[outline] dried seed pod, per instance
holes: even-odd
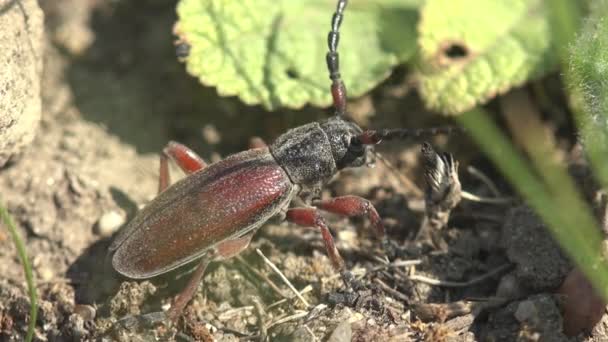
[[[458,163],[450,153],[437,153],[433,148],[430,143],[424,142],[421,149],[426,185],[425,193],[426,215],[418,236],[422,237],[430,235],[433,236],[435,232],[443,228],[448,222],[451,210],[458,205],[461,199],[461,185],[458,176]],[[433,239],[435,245],[440,245],[434,237]]]

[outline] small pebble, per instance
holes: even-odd
[[[38,272],[39,280],[42,282],[48,282],[52,280],[55,276],[55,273],[53,269],[49,267],[45,266],[40,266],[42,267],[38,268]]]
[[[203,137],[205,141],[209,144],[213,145],[217,144],[221,141],[221,137],[218,131],[214,125],[208,124],[203,127],[202,132]]]
[[[521,323],[527,322],[530,323],[534,322],[538,316],[537,309],[533,301],[528,300],[520,302],[514,315],[517,320]]]
[[[102,215],[97,223],[94,228],[94,233],[95,233],[103,237],[108,237],[113,235],[125,222],[125,216],[114,210],[106,212]]]
[[[527,293],[525,289],[521,285],[514,272],[512,272],[503,276],[500,281],[496,292],[496,296],[498,297],[514,299],[525,297]]]
[[[357,312],[356,312],[348,319],[349,323],[355,323],[365,318],[361,313]]]
[[[352,337],[352,332],[351,325],[349,321],[350,320],[344,320],[338,325],[332,333],[327,342],[347,342],[351,341]]]
[[[310,331],[303,326],[301,326],[293,332],[289,337],[289,341],[296,342],[313,342],[316,340],[314,335],[312,335]]]

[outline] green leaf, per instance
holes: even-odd
[[[177,6],[178,20],[175,32],[192,47],[186,61],[188,72],[200,79],[203,84],[216,87],[221,96],[236,95],[247,104],[261,104],[268,109],[283,107],[298,108],[308,104],[323,106],[331,105],[330,84],[325,59],[327,40],[331,19],[336,7],[336,1],[320,0],[243,0],[237,1],[215,0],[181,0]],[[359,96],[368,91],[388,76],[392,67],[409,59],[415,51],[415,27],[417,19],[417,6],[420,1],[378,0],[350,1],[342,24],[339,48],[341,73],[348,90],[349,96]]]
[[[602,182],[604,186],[608,186],[608,18],[608,0],[597,0],[592,3],[590,14],[570,50],[571,52],[565,79],[572,97],[572,101],[575,106],[575,117],[579,126],[580,136],[586,151],[592,162],[598,177]]]
[[[465,111],[533,78],[538,77],[557,66],[558,58],[555,50],[551,27],[550,12],[543,0],[499,0],[495,1],[479,0],[428,0],[421,10],[418,41],[420,53],[417,69],[421,95],[429,108],[448,114],[455,114]]]

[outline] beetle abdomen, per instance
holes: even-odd
[[[293,186],[286,174],[266,150],[248,150],[229,157],[189,176],[165,190],[138,214],[128,225],[123,235],[119,236],[109,250],[116,249],[112,262],[114,267],[119,273],[132,278],[147,278],[164,273],[187,263],[203,255],[208,249],[229,238],[242,235],[258,227],[285,207],[293,196]]]

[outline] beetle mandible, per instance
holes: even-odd
[[[339,0],[331,21],[326,59],[331,81],[331,91],[335,112],[334,116],[322,122],[314,122],[292,129],[281,135],[270,146],[252,149],[232,155],[221,161],[209,165],[191,149],[172,141],[164,148],[160,161],[159,193],[119,234],[109,248],[114,269],[126,277],[137,279],[151,278],[199,259],[199,264],[185,288],[174,300],[164,317],[175,320],[193,296],[209,263],[235,256],[247,247],[254,233],[271,217],[281,215],[288,221],[302,226],[317,227],[321,232],[326,250],[334,268],[340,272],[347,287],[351,286],[353,277],[345,268],[330,231],[319,210],[347,216],[367,216],[381,239],[387,244],[383,226],[377,211],[368,200],[355,196],[345,196],[324,200],[320,199],[321,187],[343,168],[364,166],[373,158],[373,146],[384,140],[447,132],[441,128],[432,130],[402,129],[364,130],[344,118],[346,111],[346,88],[340,76],[338,51],[339,30],[348,0]],[[168,159],[173,160],[188,176],[169,187]],[[307,207],[289,208],[291,202],[296,196],[303,199]]]

